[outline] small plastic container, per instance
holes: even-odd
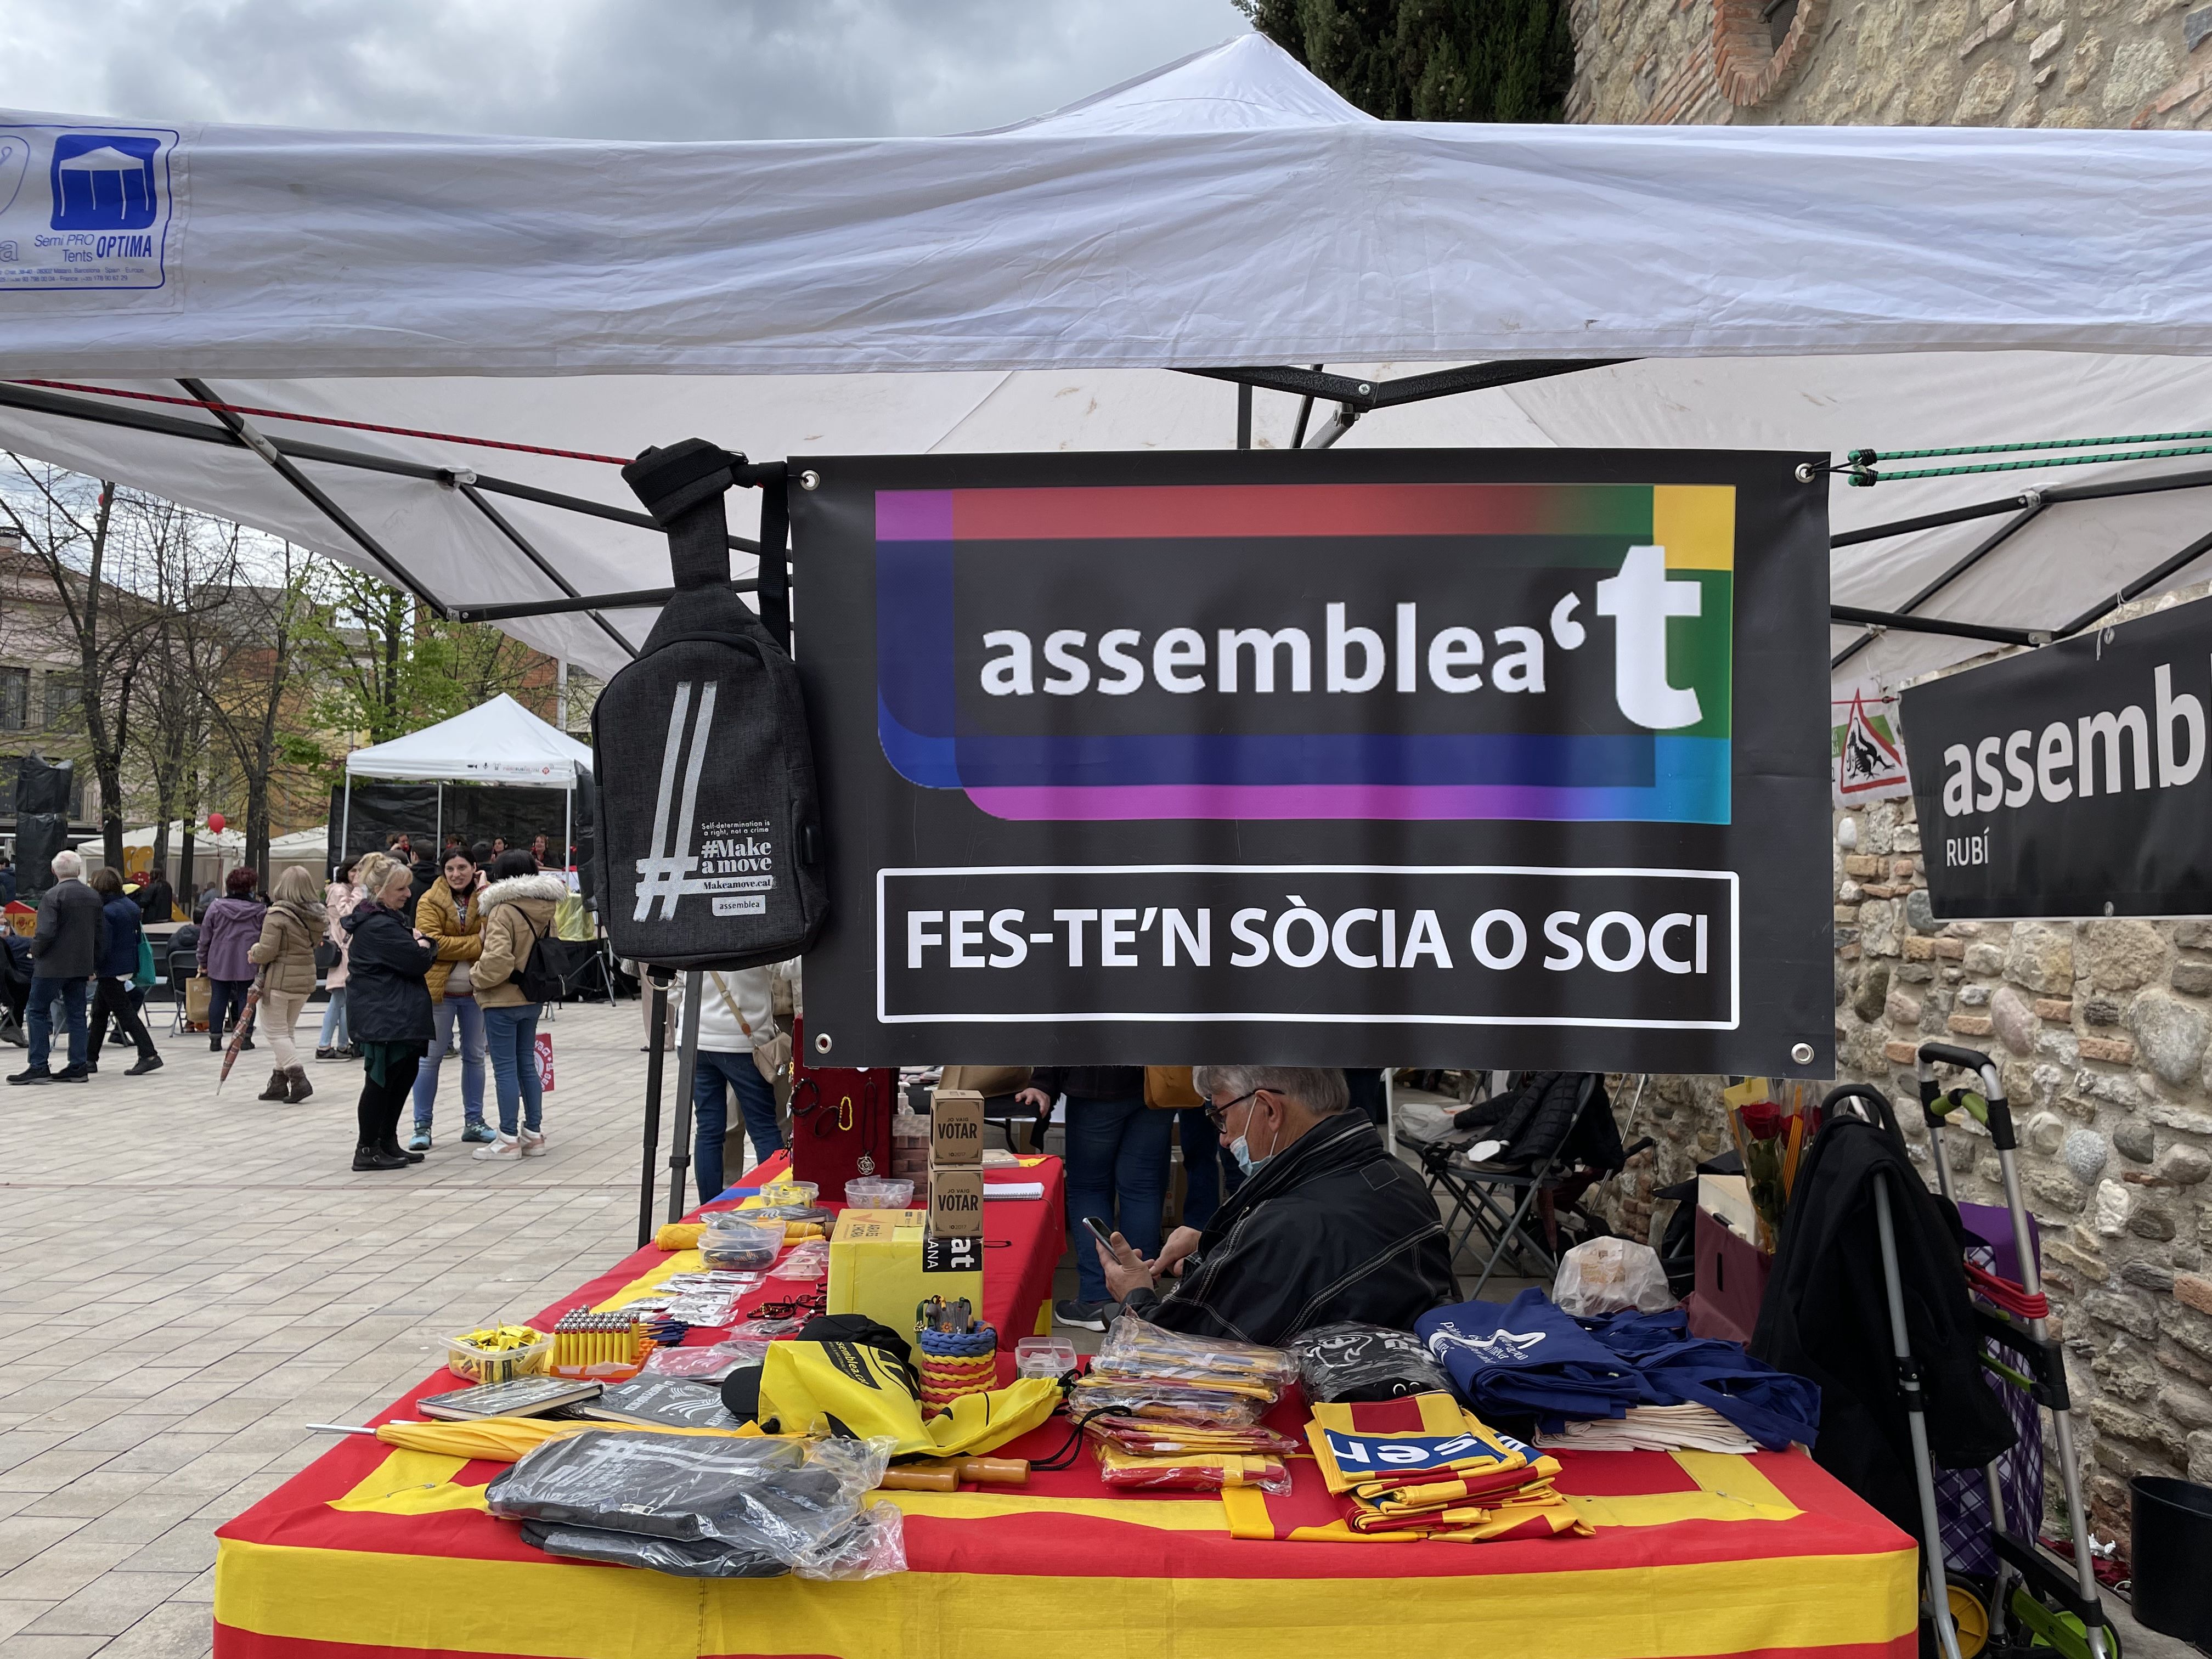
[[[1078,1356],[1074,1344],[1067,1339],[1051,1336],[1035,1336],[1020,1339],[1015,1347],[1017,1376],[1020,1378],[1058,1378],[1075,1368]]]
[[[845,1185],[845,1202],[848,1207],[892,1210],[903,1210],[910,1206],[915,1188],[915,1182],[909,1179],[874,1176],[849,1179]]]
[[[748,1218],[740,1212],[704,1214],[699,1248],[704,1265],[710,1269],[762,1270],[774,1264],[784,1242],[785,1223],[779,1219],[762,1221]]]
[[[547,1372],[553,1347],[553,1338],[548,1334],[525,1347],[501,1350],[483,1350],[457,1339],[447,1339],[448,1370],[465,1382],[477,1384],[505,1382]]]
[[[787,1178],[762,1185],[758,1193],[764,1204],[813,1206],[819,1196],[820,1188],[818,1182]]]

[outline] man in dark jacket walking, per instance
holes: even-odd
[[[8,1078],[9,1084],[79,1083],[88,1077],[87,987],[107,945],[107,926],[100,896],[82,881],[83,859],[73,850],[56,854],[50,866],[57,882],[41,898],[32,946],[34,969],[27,1018],[30,1038],[27,1070]],[[55,981],[65,1006],[69,1053],[68,1065],[58,1073],[50,1069]]]
[[[1116,1233],[1111,1259],[1103,1261],[1109,1290],[1131,1312],[1166,1328],[1275,1346],[1321,1325],[1352,1320],[1410,1331],[1417,1316],[1457,1297],[1444,1227],[1431,1193],[1414,1171],[1391,1157],[1364,1114],[1347,1111],[1348,1092],[1340,1069],[1213,1066],[1196,1068],[1194,1085],[1210,1099],[1207,1115],[1249,1177],[1218,1209],[1202,1233],[1179,1227],[1150,1262]]]

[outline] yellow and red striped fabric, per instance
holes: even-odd
[[[350,1437],[219,1531],[216,1610],[217,1659],[720,1659],[724,1656],[846,1656],[852,1659],[1032,1659],[1054,1632],[1079,1639],[1086,1659],[1183,1659],[1280,1651],[1452,1659],[1494,1649],[1560,1659],[1915,1659],[1915,1554],[1911,1541],[1804,1456],[1560,1452],[1557,1489],[1594,1529],[1592,1536],[1460,1545],[1371,1540],[1343,1533],[1340,1505],[1310,1459],[1293,1459],[1293,1491],[1121,1496],[1104,1486],[1090,1455],[1022,1489],[886,1494],[905,1510],[908,1572],[860,1583],[695,1580],[548,1558],[483,1510],[481,1487],[501,1468]],[[1030,1330],[1060,1249],[1060,1172],[1050,1164],[1018,1173],[1047,1182],[1046,1203],[989,1206],[985,1311],[1002,1332]],[[648,1249],[548,1311],[600,1301],[669,1259]],[[1058,1418],[997,1455],[1042,1458],[1066,1440]],[[410,1418],[415,1397],[455,1386],[441,1371],[382,1415]],[[1286,1402],[1270,1425],[1297,1434],[1304,1410]]]

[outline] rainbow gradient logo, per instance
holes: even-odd
[[[917,787],[961,790],[983,812],[1007,820],[1213,819],[1554,820],[1729,823],[1735,493],[1731,486],[1421,483],[1045,487],[876,492],[878,733],[887,763]]]

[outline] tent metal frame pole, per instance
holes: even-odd
[[[1936,513],[1838,533],[1831,538],[1831,548],[1855,545],[2037,505],[2052,506],[2212,486],[2212,469],[2138,478],[2106,480],[2079,484],[2053,486]]]
[[[647,1060],[637,1242],[640,1249],[651,1242],[654,1231],[653,1214],[657,1186],[657,1164],[665,1067],[665,1044],[668,982],[652,965],[640,963],[641,990],[649,1005]]]
[[[352,775],[349,767],[345,776],[342,823],[337,862],[342,868],[349,858],[350,799]],[[335,869],[331,873],[334,879],[337,872]]]
[[[1373,410],[1623,364],[1638,360],[1626,359],[1538,359],[1490,362],[1385,380],[1368,380],[1290,366],[1187,368],[1175,372],[1340,403],[1364,414]]]
[[[435,792],[435,804],[434,812],[434,843],[441,848],[439,857],[441,869],[443,864],[442,814],[444,780],[436,780],[434,783]]]
[[[1253,412],[1254,388],[1249,382],[1238,382],[1237,388],[1236,434],[1235,447],[1241,451],[1252,449],[1253,446]]]
[[[472,474],[457,472],[452,475],[453,486],[550,580],[570,599],[581,598],[578,591],[482,493]],[[620,648],[634,659],[639,653],[596,608],[584,613]]]
[[[227,408],[210,410],[221,423],[339,530],[441,618],[447,617],[448,611],[373,536],[248,420]],[[194,398],[210,404],[222,402],[204,381],[181,376],[175,382]]]
[[[1830,621],[1883,629],[1943,635],[2015,646],[2040,646],[2051,643],[2054,636],[2051,632],[1950,621],[1947,619],[1916,617],[1899,613],[1831,605]]]
[[[757,611],[762,623],[788,653],[792,644],[787,475],[780,468],[775,475],[761,481],[760,541],[754,587]]]
[[[1898,614],[1910,615],[1958,577],[1961,576],[2045,511],[2048,504],[2043,496],[2032,493],[2033,500],[2018,513],[1897,608]],[[1861,635],[1831,659],[1832,672],[1872,642],[1875,635],[1870,632]]]
[[[528,601],[490,605],[456,607],[454,619],[463,622],[494,622],[518,617],[568,613],[598,608],[617,609],[664,605],[673,598],[676,589],[660,588],[550,600]],[[725,584],[732,592],[755,592],[759,586],[758,578],[737,578]]]
[[[2057,637],[2068,637],[2087,629],[2127,602],[2137,597],[2167,577],[2174,574],[2212,550],[2212,533],[2195,541],[2118,590],[2114,595],[2078,615],[2057,631]]]
[[[678,1048],[678,1093],[668,1163],[669,1176],[666,1220],[678,1222],[685,1210],[687,1170],[691,1161],[692,1099],[696,1069],[702,998],[702,970],[694,969],[685,971],[684,1009]]]

